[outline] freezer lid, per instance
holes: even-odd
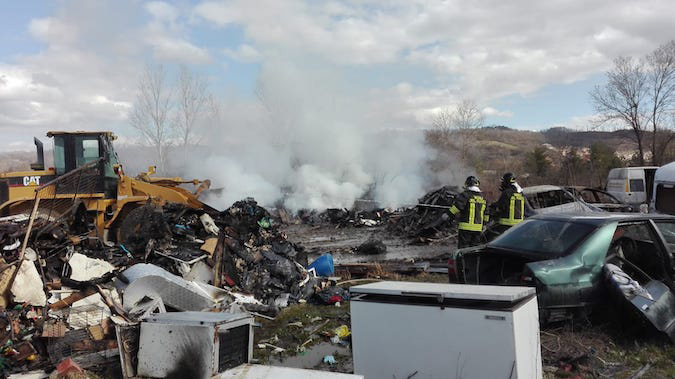
[[[361,294],[418,297],[433,297],[445,299],[479,300],[486,301],[515,302],[532,295],[536,293],[535,289],[530,287],[479,285],[451,284],[389,281],[379,282],[356,286],[350,288],[350,295],[355,296]]]
[[[273,366],[245,364],[226,371],[215,376],[211,379],[363,379],[362,375],[338,373],[332,372]]]
[[[165,323],[191,325],[215,325],[242,320],[247,318],[252,319],[252,316],[246,313],[203,312],[189,311],[187,312],[172,312],[151,314],[146,317],[142,321],[150,323]]]

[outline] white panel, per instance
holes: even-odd
[[[202,326],[176,325],[171,325],[155,323],[142,323],[139,343],[137,375],[142,377],[163,378],[177,366],[181,358],[187,353],[195,353],[191,357],[197,356],[202,358],[202,362],[193,362],[193,366],[206,367],[209,374],[213,373],[214,328]]]
[[[538,304],[535,296],[531,300],[524,304],[514,312],[513,316],[514,322],[514,332],[516,349],[517,373],[517,378],[542,378],[542,366],[540,344],[540,339],[538,313]]]

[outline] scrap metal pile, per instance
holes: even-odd
[[[330,208],[320,212],[313,210],[300,210],[297,215],[301,222],[314,225],[321,224],[332,224],[341,227],[368,227],[377,226],[387,222],[390,216],[396,212],[394,210],[381,208],[366,210],[339,208]]]
[[[322,282],[305,269],[307,259],[303,249],[287,240],[267,211],[250,198],[236,203],[223,212],[197,210],[175,205],[140,207],[129,213],[118,234],[120,243],[110,243],[84,233],[79,235],[69,228],[67,220],[48,222],[36,217],[24,250],[22,243],[28,230],[29,216],[19,216],[0,218],[0,310],[0,347],[0,376],[35,369],[50,369],[69,357],[82,367],[100,367],[104,363],[117,363],[118,343],[127,344],[116,335],[116,328],[127,327],[153,312],[176,311],[237,311],[242,310],[273,314],[281,307],[309,299]]]
[[[391,231],[398,234],[406,235],[412,238],[419,238],[423,239],[436,238],[440,238],[448,236],[451,230],[451,220],[442,216],[448,213],[450,207],[458,194],[456,186],[445,186],[430,192],[418,199],[418,203],[415,207],[404,210],[395,217],[390,217],[388,225]]]
[[[322,212],[314,210],[300,210],[297,215],[298,220],[303,223],[312,225],[325,224],[332,224],[338,227],[353,227],[386,225],[391,232],[396,235],[404,235],[414,239],[426,240],[447,237],[452,229],[452,220],[442,216],[448,213],[450,207],[458,194],[458,188],[454,186],[445,186],[429,192],[419,199],[417,204],[409,208],[390,209],[386,208],[373,208],[366,210],[355,208],[354,209],[338,208],[328,209]],[[286,212],[282,212],[279,216],[289,218]],[[371,201],[370,205],[377,204]]]

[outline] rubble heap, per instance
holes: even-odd
[[[225,271],[225,281],[240,288],[245,292],[251,294],[268,306],[286,305],[289,300],[293,302],[310,297],[313,292],[313,283],[306,273],[307,256],[303,248],[287,240],[272,221],[269,213],[252,199],[248,199],[235,203],[221,214],[216,223],[224,229],[224,250],[223,255]]]
[[[82,368],[105,368],[105,363],[118,364],[118,337],[115,328],[128,327],[152,312],[242,309],[273,314],[281,307],[312,297],[320,280],[306,272],[307,258],[302,248],[286,239],[268,212],[249,198],[235,203],[224,212],[197,210],[174,204],[163,206],[146,205],[135,209],[126,215],[118,230],[119,243],[103,241],[77,228],[65,217],[50,222],[38,216],[30,230],[28,216],[20,215],[0,218],[0,353],[0,378],[10,373],[39,369],[51,369],[69,357]],[[21,246],[28,231],[31,230],[26,250]]]

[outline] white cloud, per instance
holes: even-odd
[[[175,22],[179,16],[179,12],[177,8],[165,2],[159,1],[152,1],[146,4],[145,3],[145,8],[155,19],[160,20],[167,22]]]
[[[350,65],[398,64],[404,62],[434,70],[440,81],[454,84],[463,96],[488,100],[511,94],[528,94],[552,83],[571,83],[605,70],[617,54],[640,55],[651,50],[675,34],[675,24],[670,21],[671,6],[667,0],[654,0],[642,2],[604,0],[590,4],[582,1],[568,2],[493,1],[475,2],[449,2],[437,0],[401,1],[390,2],[385,6],[375,1],[317,3],[297,0],[281,2],[233,0],[224,2],[204,1],[195,8],[196,15],[219,27],[236,25],[242,27],[246,35],[261,51],[270,50],[307,57],[313,55],[337,64]]]
[[[154,55],[157,60],[171,62],[193,64],[206,64],[212,61],[209,53],[204,49],[198,47],[185,40],[170,37],[159,34],[148,38],[148,43],[152,46]]]
[[[224,49],[224,54],[229,57],[237,61],[242,62],[254,62],[259,61],[262,57],[261,53],[254,47],[248,44],[241,44],[236,50],[230,49]]]
[[[495,108],[491,107],[484,107],[481,112],[485,115],[488,116],[493,116],[506,118],[510,118],[514,116],[513,112],[511,111],[501,111]]]
[[[162,61],[190,64],[210,64],[212,60],[208,51],[195,45],[189,41],[184,37],[187,33],[183,24],[179,22],[179,10],[173,6],[163,2],[151,2],[145,5],[146,11],[154,18],[141,33],[143,37],[144,42],[152,48],[155,59]]]
[[[35,38],[44,42],[53,42],[58,41],[62,43],[74,42],[78,36],[78,32],[76,26],[53,17],[46,17],[48,18],[36,19],[32,19],[28,27],[30,34],[34,36]]]

